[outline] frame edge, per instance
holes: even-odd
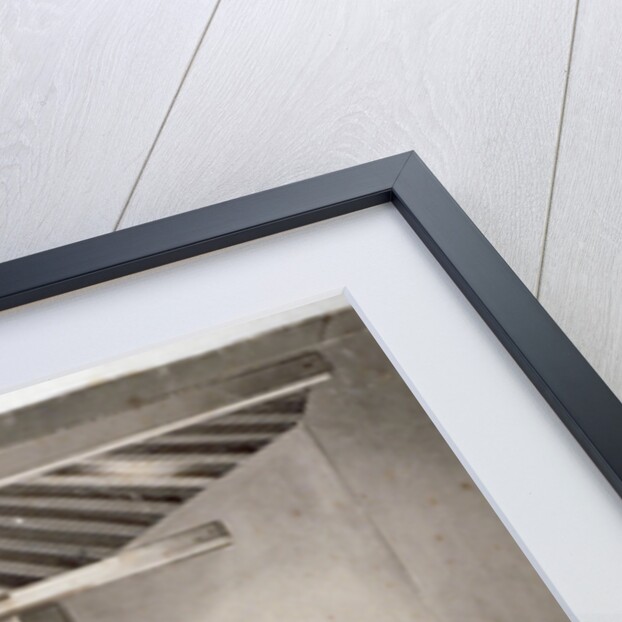
[[[393,185],[412,152],[407,152],[360,165],[146,223],[8,261],[0,264],[0,311],[5,310],[138,272],[291,229],[390,201]]]
[[[417,155],[413,152],[396,180],[393,190],[393,204],[453,281],[616,491],[622,498],[622,404],[611,390],[486,238]]]

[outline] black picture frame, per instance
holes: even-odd
[[[416,233],[618,493],[622,497],[622,404],[422,161],[413,151],[368,163],[49,250],[0,264],[0,311],[187,258],[387,202],[391,202]]]

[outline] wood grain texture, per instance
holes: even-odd
[[[130,0],[126,2],[99,2],[95,0],[40,2],[16,0],[0,4],[0,261],[107,232],[113,229],[211,14],[216,0],[189,0],[181,5],[160,0]]]
[[[573,0],[543,3],[377,0],[332,2],[223,0],[123,219],[122,227],[128,226],[406,150],[415,149],[531,288],[536,283],[574,11]]]
[[[545,251],[540,299],[543,304],[616,394],[622,399],[622,127],[620,123],[620,109],[622,105],[622,49],[619,44],[622,27],[622,5],[614,0],[600,2],[583,2],[580,6],[569,83],[566,108],[547,243]]]

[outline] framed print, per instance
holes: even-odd
[[[126,507],[137,494],[136,487],[159,486],[163,498],[141,497],[147,503],[176,506],[158,511],[157,529],[164,529],[165,539],[142,540],[145,525],[126,527],[104,555],[86,555],[68,574],[33,575],[24,584],[15,572],[0,614],[28,615],[28,610],[71,597],[77,619],[97,619],[111,601],[108,585],[126,578],[105,573],[127,560],[143,595],[173,578],[163,548],[175,558],[199,556],[212,570],[215,586],[228,584],[222,577],[233,570],[214,559],[235,559],[236,529],[212,515],[200,525],[179,522],[189,529],[202,528],[200,534],[178,529],[168,533],[160,524],[187,513],[205,484],[198,479],[223,481],[215,496],[225,509],[233,503],[224,491],[226,473],[244,482],[240,486],[252,497],[252,479],[246,466],[274,460],[291,473],[304,466],[292,464],[274,452],[239,448],[191,460],[150,458],[153,446],[190,448],[178,439],[204,433],[206,426],[234,426],[233,436],[250,433],[239,429],[240,418],[258,416],[251,432],[264,434],[265,446],[283,447],[274,427],[278,418],[327,435],[318,442],[330,465],[347,470],[348,441],[363,433],[355,423],[341,438],[338,424],[310,414],[307,424],[302,416],[316,390],[362,354],[360,342],[345,353],[323,357],[330,339],[342,340],[365,327],[472,479],[462,479],[465,492],[474,482],[571,619],[613,621],[622,614],[622,599],[617,588],[622,549],[622,405],[414,152],[399,155],[0,264],[1,410],[5,432],[2,480],[18,519],[27,511],[37,519],[58,500],[36,506],[41,497],[88,499],[75,512],[95,512],[87,507],[95,485],[123,491],[120,516],[136,515]],[[406,607],[403,596],[369,597],[368,612]],[[222,590],[211,593],[214,619],[225,619],[233,605]],[[327,604],[308,600],[305,610],[331,614],[331,606],[348,607],[341,596]],[[104,591],[98,597],[81,592],[94,572]],[[55,538],[59,526],[19,533]],[[422,596],[417,605],[421,620],[435,618]],[[411,519],[418,534],[424,529],[413,515],[402,515],[396,533]],[[24,552],[7,543],[5,549],[25,565]],[[364,582],[351,585],[353,593],[375,594]],[[256,342],[269,333],[284,350]],[[265,355],[257,368],[248,340]],[[347,481],[362,499],[365,493],[354,475]],[[344,531],[333,532],[332,546],[348,541]],[[285,605],[264,615],[294,615]],[[385,582],[395,578],[387,569],[373,576]],[[110,605],[116,620],[130,614]],[[367,451],[383,453],[368,439]],[[177,478],[189,479],[183,494]]]

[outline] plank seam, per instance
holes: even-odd
[[[580,0],[576,0],[569,50],[565,80],[556,142],[551,182],[547,204],[542,240],[539,266],[535,288],[535,297],[540,300],[542,281],[551,216],[552,206],[554,195],[561,144],[561,141],[566,110],[571,67],[575,42]]]
[[[169,118],[173,108],[183,87],[196,58],[222,0],[217,0],[195,47],[188,63],[183,73],[179,84],[167,109],[141,167],[122,209],[113,228],[113,232],[118,230],[125,215],[139,183],[148,164],[163,130]]]

